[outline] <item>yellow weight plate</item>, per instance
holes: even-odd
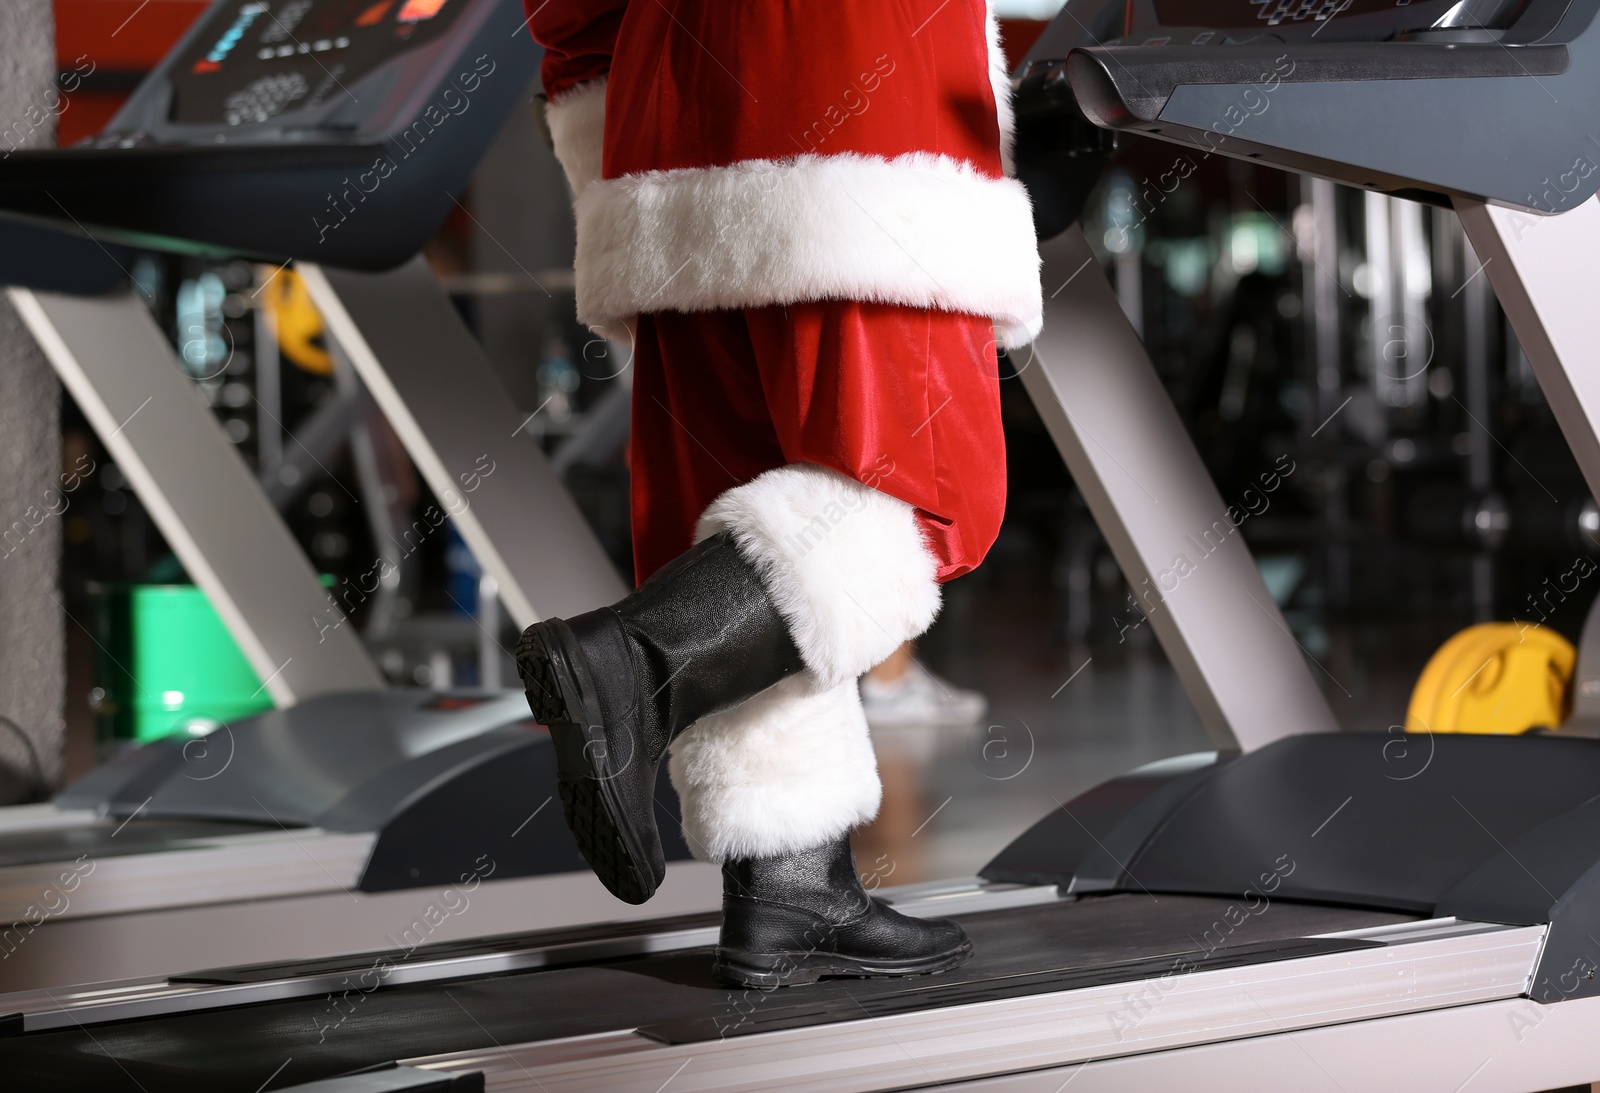
[[[302,370],[318,375],[329,375],[332,371],[332,358],[326,346],[323,321],[303,281],[295,271],[285,268],[275,272],[260,289],[263,309],[267,312],[283,357]]]
[[[1446,641],[1427,663],[1413,692],[1407,713],[1407,731],[1519,734],[1535,728],[1560,726],[1570,709],[1572,679],[1576,658],[1575,648],[1563,636],[1548,628],[1516,623],[1484,623],[1467,628]]]

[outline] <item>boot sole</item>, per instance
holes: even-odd
[[[765,990],[814,983],[824,978],[877,978],[906,977],[939,973],[961,966],[972,956],[973,948],[969,939],[956,948],[933,956],[906,960],[875,960],[850,958],[815,952],[751,953],[717,949],[713,967],[714,975],[738,985]]]
[[[567,822],[582,856],[609,891],[624,902],[641,905],[654,895],[660,883],[643,849],[644,843],[615,793],[601,713],[574,634],[561,620],[551,620],[531,626],[522,634],[515,657],[533,717],[550,731],[558,763],[558,791]]]

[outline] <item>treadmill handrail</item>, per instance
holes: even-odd
[[[1562,75],[1572,61],[1566,45],[1443,44],[1412,42],[1290,44],[1274,42],[1231,46],[1195,45],[1114,45],[1075,48],[1067,57],[1068,75],[1082,110],[1090,119],[1107,128],[1125,129],[1143,122],[1155,122],[1178,87],[1192,85],[1264,86],[1268,92],[1279,83],[1333,83],[1431,79],[1483,79]]]

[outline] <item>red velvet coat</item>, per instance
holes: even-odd
[[[555,148],[578,198],[578,317],[603,330],[641,313],[722,309],[834,299],[911,305],[992,318],[1000,345],[1026,344],[1042,322],[1038,259],[1027,192],[1007,174],[1011,128],[1009,87],[994,18],[982,0],[878,0],[847,5],[795,0],[526,0],[533,35],[546,47],[543,75]]]

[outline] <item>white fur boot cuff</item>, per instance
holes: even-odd
[[[807,665],[825,688],[855,679],[931,626],[941,603],[936,560],[927,548],[911,505],[830,469],[799,463],[774,469],[722,494],[700,517],[696,540],[726,529],[732,532],[742,555],[754,565]]]
[[[673,744],[669,771],[681,803],[685,836],[695,857],[712,862],[783,856],[819,845],[874,817],[881,799],[881,786],[855,679],[826,689],[810,671],[798,673],[733,708],[700,720]]]

